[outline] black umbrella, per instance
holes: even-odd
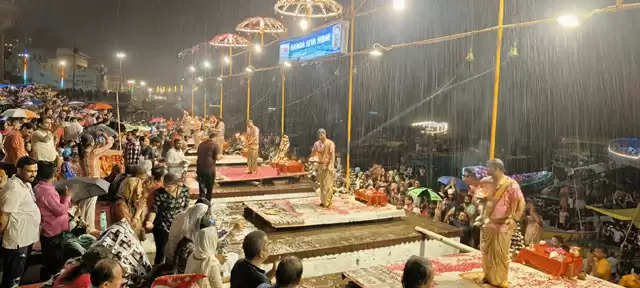
[[[56,182],[56,189],[63,190],[65,186],[69,188],[69,192],[72,193],[72,202],[76,203],[82,200],[90,198],[95,196],[99,196],[107,194],[109,187],[110,183],[102,179],[96,178],[80,177],[71,179],[63,180]]]
[[[88,133],[94,136],[95,136],[100,133],[102,133],[110,137],[114,137],[118,134],[115,130],[108,126],[103,124],[97,124],[99,125],[94,125],[86,128],[84,133]]]

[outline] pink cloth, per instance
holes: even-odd
[[[510,229],[508,225],[495,223],[498,222],[503,222],[507,217],[512,217],[516,220],[520,217],[524,207],[524,198],[519,185],[517,182],[513,181],[510,187],[508,187],[501,199],[498,200],[490,216],[491,222],[487,226],[492,229],[501,232],[506,232]],[[504,179],[503,182],[508,180]],[[499,184],[496,190],[498,190]]]
[[[35,187],[36,203],[40,210],[41,216],[41,233],[46,237],[52,237],[69,230],[69,222],[68,211],[71,205],[71,197],[67,196],[61,198],[59,194],[55,189],[55,186],[51,183],[44,181],[40,181]]]

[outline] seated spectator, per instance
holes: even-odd
[[[221,264],[216,255],[218,238],[218,233],[215,226],[211,226],[200,230],[197,234],[195,241],[195,249],[188,259],[185,271],[185,273],[192,274],[201,274],[206,276],[208,278],[199,280],[198,284],[200,288],[223,288],[221,268]]]
[[[113,255],[113,259],[118,261],[123,269],[125,279],[124,282],[124,287],[136,287],[142,283],[151,270],[151,265],[141,243],[133,229],[129,223],[131,216],[129,211],[126,205],[120,204],[118,209],[114,209],[112,218],[114,222],[101,236],[94,245],[94,247],[104,247],[110,249]]]
[[[611,278],[611,266],[608,262],[606,258],[607,258],[607,252],[605,248],[595,248],[592,259],[590,275],[605,280],[609,281]]]
[[[276,285],[271,285],[264,283],[257,287],[259,288],[296,288],[300,283],[303,271],[303,266],[301,260],[294,256],[290,256],[285,258],[281,261],[277,267],[276,274]]]
[[[99,288],[115,288],[126,287],[123,277],[124,271],[123,267],[117,262],[111,259],[105,259],[99,261],[92,270],[90,275],[92,287]]]
[[[73,265],[64,269],[61,275],[54,280],[52,288],[91,288],[91,281],[90,274],[97,262],[103,259],[111,259],[113,256],[110,250],[105,248],[92,248],[84,254],[80,259],[79,263]]]
[[[558,236],[552,236],[551,240],[546,242],[548,243],[547,244],[555,248],[561,248],[564,244],[564,240],[562,237]]]
[[[274,262],[272,270],[265,274],[265,271],[258,267],[269,257],[267,246],[268,242],[268,238],[265,232],[258,230],[250,233],[244,238],[243,247],[245,258],[238,261],[234,266],[231,273],[231,288],[243,288],[256,287],[264,283],[271,284],[271,278],[273,278],[278,262]]]
[[[402,288],[428,288],[432,287],[434,275],[432,269],[430,262],[424,258],[417,256],[413,256],[406,262],[402,278]]]

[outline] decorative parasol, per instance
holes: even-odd
[[[217,35],[210,40],[209,44],[216,47],[229,47],[229,57],[228,55],[230,70],[230,74],[232,74],[232,48],[243,48],[248,47],[249,41],[245,38],[237,34],[230,33],[221,34]]]
[[[237,34],[229,33],[221,34],[215,36],[208,42],[213,46],[219,47],[242,48],[249,46],[249,41],[245,38]]]
[[[240,32],[251,33],[259,33],[261,37],[261,47],[265,46],[264,45],[264,33],[283,33],[287,31],[286,27],[279,21],[273,18],[265,17],[252,17],[246,19],[242,22],[236,26],[236,31]]]
[[[94,104],[89,104],[91,105],[87,106],[87,109],[94,110],[109,110],[114,108],[111,105],[103,103],[96,103]]]
[[[333,0],[279,0],[275,5],[275,10],[277,13],[289,16],[313,18],[324,18],[337,16],[341,14],[344,8],[340,4]]]

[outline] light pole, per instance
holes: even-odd
[[[291,62],[285,61],[282,68],[281,69],[281,137],[283,137],[285,132],[285,91],[286,71],[284,71],[292,66]]]
[[[60,89],[64,89],[64,84],[65,70],[64,70],[66,65],[66,61],[65,60],[61,60],[58,64],[60,68],[60,85],[59,83]]]
[[[191,102],[191,116],[194,117],[195,115],[195,74],[196,70],[195,66],[191,65],[190,67],[189,65],[189,71],[191,72],[192,76],[191,95],[192,93]]]
[[[203,63],[204,71],[204,85],[203,107],[203,118],[206,119],[207,117],[207,86],[206,81],[207,77],[207,73],[211,68],[211,63],[207,60],[206,59]]]
[[[120,151],[122,151],[121,127],[120,118],[119,96],[119,92],[122,86],[123,74],[122,67],[122,63],[123,59],[126,57],[126,54],[122,52],[118,52],[117,54],[116,52],[116,57],[119,61],[119,68],[120,68],[119,72],[120,74],[118,86],[116,92],[116,107],[117,117],[118,139],[118,146]]]

